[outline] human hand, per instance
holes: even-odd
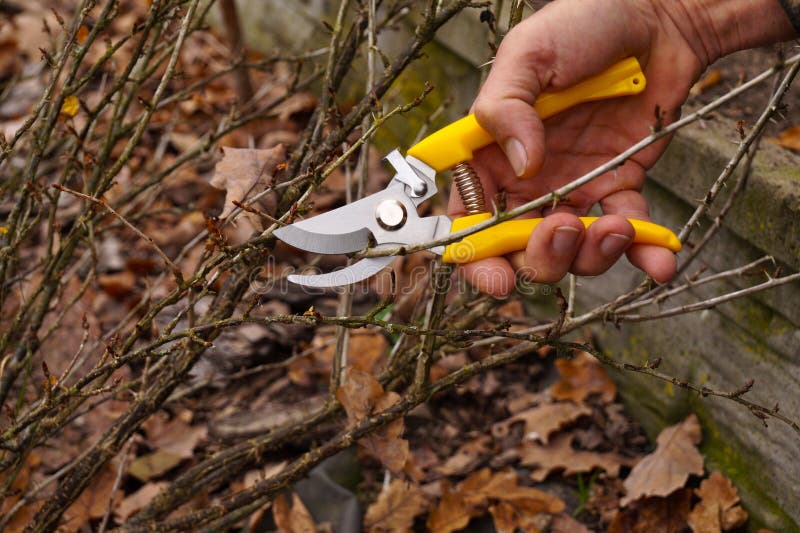
[[[487,206],[501,190],[510,209],[556,189],[604,163],[649,134],[656,121],[667,124],[677,119],[690,88],[708,64],[729,51],[792,37],[793,31],[777,0],[740,0],[682,1],[610,0],[606,1],[558,0],[525,20],[505,37],[488,78],[473,106],[478,121],[498,142],[476,153],[472,163],[483,183]],[[465,265],[467,279],[484,292],[502,297],[513,290],[516,271],[530,281],[545,283],[559,281],[568,271],[581,275],[601,275],[625,252],[630,262],[660,282],[666,282],[675,274],[676,258],[670,250],[650,245],[630,244],[634,231],[627,218],[649,220],[648,206],[641,193],[646,170],[655,163],[669,141],[665,138],[633,156],[622,166],[595,179],[562,199],[558,206],[528,213],[530,217],[547,216],[532,234],[526,250],[504,258],[492,258]],[[647,78],[647,89],[638,95],[580,105],[542,122],[531,106],[540,92],[564,90],[626,56],[638,57]],[[598,202],[605,215],[586,230],[578,219]],[[456,192],[450,198],[449,214],[465,214]],[[762,20],[769,28],[758,28],[756,20]]]

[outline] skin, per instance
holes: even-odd
[[[690,89],[711,62],[732,51],[793,38],[795,32],[777,0],[556,0],[515,27],[505,38],[473,108],[479,123],[498,141],[476,153],[472,163],[482,180],[488,206],[501,191],[510,209],[553,190],[601,165],[650,133],[658,107],[663,125],[676,120]],[[626,218],[650,220],[648,206],[641,193],[646,171],[656,162],[670,141],[666,139],[636,154],[621,167],[583,186],[554,208],[527,214],[531,217],[547,217],[532,234],[525,252],[463,265],[467,279],[484,292],[503,298],[513,290],[516,275],[541,283],[557,282],[569,272],[587,276],[602,274],[625,253],[629,261],[661,284],[675,275],[676,261],[674,253],[656,246],[631,244],[634,230]],[[542,122],[531,106],[540,92],[562,90],[628,56],[637,57],[647,77],[647,89],[639,95],[579,105]],[[598,202],[605,215],[586,230],[578,219]],[[465,213],[455,190],[450,199],[449,214],[459,216]]]

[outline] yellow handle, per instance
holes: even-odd
[[[467,263],[490,257],[497,257],[526,248],[530,235],[543,218],[519,219],[506,221],[466,237],[459,242],[448,245],[443,256],[443,261],[449,263]],[[682,246],[676,235],[669,229],[651,222],[632,219],[628,219],[636,231],[632,242],[640,244],[651,244],[666,248],[677,253]],[[458,218],[454,221],[450,232],[454,233],[489,219],[492,215],[487,212]],[[586,228],[599,217],[581,217],[580,219]]]
[[[534,108],[543,120],[581,103],[635,94],[644,91],[646,83],[645,77],[636,58],[627,58],[613,65],[606,70],[563,91],[551,93],[542,93],[535,102]],[[439,171],[448,169],[461,162],[471,160],[474,151],[494,142],[490,134],[479,125],[474,115],[471,114],[433,133],[409,149],[407,154],[417,158]]]

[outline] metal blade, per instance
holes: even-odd
[[[348,233],[334,234],[321,234],[315,231],[307,231],[301,228],[299,224],[293,224],[275,230],[274,235],[291,246],[314,253],[329,254],[351,253],[364,249],[369,243],[370,231],[366,227]]]
[[[317,288],[323,288],[344,286],[356,283],[372,276],[390,264],[396,258],[392,256],[385,257],[365,258],[343,269],[324,274],[314,275],[292,275],[288,276],[288,281],[301,285]]]

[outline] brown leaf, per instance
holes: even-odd
[[[452,492],[447,482],[442,480],[442,495],[438,505],[430,514],[427,521],[428,530],[434,533],[449,533],[464,528],[469,522],[473,515],[474,509],[471,505],[467,505],[461,495],[457,492]]]
[[[387,409],[399,401],[401,396],[394,392],[384,393],[383,388],[372,375],[357,368],[348,368],[344,385],[338,388],[336,395],[343,406],[348,416],[349,424],[353,426],[374,412],[379,412]],[[408,441],[401,438],[404,427],[403,418],[398,418],[371,433],[358,441],[360,446],[372,456],[380,461],[388,470],[399,476],[409,457],[409,448]]]
[[[794,126],[780,132],[777,138],[771,137],[767,138],[767,140],[779,146],[793,150],[800,151],[800,126]]]
[[[564,509],[564,503],[558,498],[534,488],[518,485],[516,472],[510,469],[495,473],[485,468],[467,477],[454,491],[450,491],[446,481],[442,481],[442,497],[437,508],[429,515],[428,526],[431,531],[448,532],[464,528],[472,517],[481,516],[494,507],[493,516],[499,530],[505,530],[511,523],[525,530],[535,530],[533,524],[538,523],[537,516],[543,514],[548,515],[560,512]]]
[[[388,487],[382,491],[374,503],[367,510],[364,525],[367,530],[372,532],[381,531],[410,531],[415,517],[424,512],[428,505],[425,495],[418,485],[399,479],[394,479]]]
[[[351,426],[367,417],[372,411],[378,400],[383,394],[383,388],[380,384],[371,374],[355,368],[348,368],[344,385],[337,389],[336,396],[344,408]]]
[[[732,481],[719,472],[713,472],[709,477],[701,483],[699,488],[695,490],[695,494],[702,499],[689,514],[688,523],[694,533],[718,533],[742,526],[747,520],[749,514],[740,506],[736,505],[739,501],[738,491],[734,486]]]
[[[207,425],[191,426],[178,417],[169,418],[165,413],[159,413],[149,418],[142,426],[147,434],[147,441],[152,449],[167,451],[172,453],[181,459],[192,458],[194,449],[199,442],[207,436]]]
[[[115,516],[118,522],[123,522],[149,504],[161,490],[169,484],[168,482],[159,482],[155,483],[147,483],[138,490],[123,499],[115,508]]]
[[[618,477],[620,467],[633,465],[637,460],[614,453],[607,453],[579,450],[572,448],[573,434],[562,433],[556,435],[547,445],[540,444],[529,441],[524,442],[520,450],[520,464],[533,467],[530,476],[535,481],[542,481],[555,471],[563,470],[566,477],[577,473],[590,472],[600,467],[611,477]]]
[[[551,521],[550,533],[591,533],[591,531],[583,524],[579,522],[566,513],[561,513],[554,516],[552,522]]]
[[[133,294],[136,287],[136,277],[132,272],[128,271],[109,274],[101,274],[97,276],[98,283],[101,289],[112,298],[116,300],[122,300]]]
[[[111,495],[117,475],[116,469],[109,463],[84,491],[80,495],[64,514],[64,518],[59,530],[66,532],[79,530],[91,520],[99,519],[103,517],[109,505],[114,507],[122,494],[118,488],[112,500]]]
[[[697,447],[701,440],[701,429],[696,416],[692,414],[681,423],[664,429],[657,438],[657,450],[642,459],[633,469],[624,483],[627,494],[620,502],[623,507],[640,498],[647,496],[666,496],[684,486],[690,474],[703,475],[703,458]]]
[[[504,502],[500,502],[497,504],[489,507],[489,511],[492,516],[495,529],[498,533],[515,533],[517,528],[517,518],[515,509],[510,503]]]
[[[286,495],[282,494],[275,498],[272,509],[275,523],[279,531],[285,533],[314,533],[317,531],[313,520],[310,514],[297,494],[292,493],[292,505],[291,509],[289,508]]]
[[[285,159],[285,148],[282,144],[272,148],[263,150],[222,147],[223,157],[216,165],[213,177],[210,182],[212,186],[226,191],[225,203],[220,218],[226,218],[236,207],[234,202],[245,203],[245,198],[263,192],[272,182],[274,174],[277,168]],[[267,197],[260,200],[253,206],[271,215],[276,205],[276,196],[272,192]],[[254,223],[256,227],[260,227],[260,221],[257,216],[250,213],[246,213]]]
[[[183,460],[180,456],[170,451],[164,450],[158,450],[136,458],[130,465],[128,469],[128,473],[143,482],[147,482],[151,479],[159,477],[178,465]]]
[[[489,453],[492,440],[490,436],[486,435],[479,435],[478,437],[462,445],[442,464],[436,468],[436,471],[446,476],[457,475],[463,475],[474,470],[474,469]]]
[[[674,492],[667,497],[652,497],[637,501],[634,505],[626,509],[619,509],[609,525],[608,533],[680,533],[686,530],[687,518],[691,504],[691,489],[683,488]]]
[[[359,444],[371,455],[378,460],[391,472],[396,475],[401,475],[410,455],[408,441],[401,438],[404,428],[403,418],[398,418],[378,429],[360,440]],[[374,407],[375,412],[383,411],[401,400],[400,396],[394,392],[388,392],[379,398]]]
[[[559,400],[568,400],[579,403],[586,399],[590,394],[599,394],[602,400],[606,403],[613,401],[616,396],[616,387],[609,377],[605,370],[597,359],[582,351],[571,360],[561,359],[555,361],[556,366],[562,378],[552,386],[551,391],[552,398]]]
[[[563,402],[545,404],[537,406],[519,413],[506,420],[497,423],[492,426],[492,433],[497,439],[508,435],[511,425],[518,422],[525,422],[525,438],[529,440],[537,440],[547,445],[549,437],[552,433],[574,422],[582,416],[591,414],[592,410],[588,405]]]

